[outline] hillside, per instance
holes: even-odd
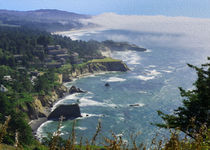
[[[83,15],[65,11],[62,11],[54,9],[39,9],[41,10],[27,11],[18,11],[4,10],[0,10],[0,26],[1,24],[6,25],[4,24],[11,26],[11,25],[28,27],[32,27],[34,28],[52,32],[53,31],[61,31],[68,30],[74,28],[78,28],[82,27],[82,24],[77,20],[87,18],[91,17],[87,15]]]

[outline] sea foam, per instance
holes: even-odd
[[[116,105],[112,103],[107,103],[95,101],[91,99],[93,97],[89,96],[87,97],[83,97],[78,101],[80,102],[79,105],[81,107],[94,106],[109,107],[116,107]]]
[[[113,52],[112,55],[113,58],[117,58],[122,60],[128,64],[135,65],[140,64],[141,57],[138,55],[137,54],[138,52],[128,50],[126,51],[121,51]]]
[[[162,74],[161,73],[154,69],[152,70],[148,70],[146,69],[144,74],[146,74],[144,75],[140,75],[139,75],[135,77],[141,80],[145,80],[144,81],[155,79],[158,75]],[[144,76],[146,75],[147,75],[148,76]]]
[[[40,140],[44,137],[45,137],[44,133],[45,133],[43,129],[43,128],[52,122],[54,121],[47,121],[42,124],[41,125],[37,130],[36,135],[36,137]]]
[[[151,77],[145,76],[140,75],[135,78],[137,78],[141,80],[147,81],[148,80],[154,79],[156,77],[154,76],[149,76]]]
[[[116,77],[110,77],[110,78],[106,80],[102,80],[102,81],[109,82],[122,82],[127,80],[122,78]]]
[[[72,94],[67,96],[55,103],[51,109],[51,111],[55,110],[55,108],[56,108],[60,105],[65,104],[66,101],[69,100],[76,100],[80,98],[76,97],[80,94],[78,93],[74,93],[76,94]],[[72,102],[73,102],[74,101],[72,101]]]

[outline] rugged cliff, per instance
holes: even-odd
[[[30,120],[37,119],[40,117],[47,117],[49,114],[50,107],[52,107],[55,101],[59,100],[58,99],[63,97],[67,91],[67,89],[66,87],[62,85],[54,90],[48,95],[38,96],[34,96],[34,100],[31,102],[26,103],[24,106],[20,106],[19,109],[27,114]]]
[[[105,59],[97,59],[90,61],[75,68],[68,74],[64,74],[63,76],[63,80],[65,81],[69,81],[75,78],[85,75],[97,73],[102,72],[112,71],[116,71],[125,72],[129,70],[129,69],[126,64],[119,60],[111,59],[112,58],[107,58]]]

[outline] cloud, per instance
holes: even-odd
[[[188,43],[192,46],[202,47],[202,45],[207,45],[210,41],[210,19],[204,19],[184,17],[177,17],[155,16],[147,16],[125,15],[120,15],[112,13],[106,13],[101,15],[95,16],[88,20],[83,20],[83,22],[87,22],[96,24],[100,26],[104,29],[108,29],[127,30],[138,32],[149,33],[151,34],[144,35],[145,40],[160,41],[164,41],[169,42],[171,38],[172,39],[176,40],[176,42],[180,42],[180,44]],[[182,37],[176,36],[172,36],[175,35],[182,35]],[[156,35],[159,34],[159,36]]]
[[[165,46],[172,47],[176,46],[181,48],[182,47],[198,49],[210,49],[210,19],[206,19],[185,17],[179,16],[180,17],[157,16],[150,16],[128,15],[120,15],[113,13],[105,13],[100,15],[94,16],[90,19],[80,20],[84,24],[96,24],[97,26],[92,27],[83,29],[79,31],[70,32],[64,33],[76,38],[87,33],[95,33],[102,32],[105,30],[113,30],[117,31],[126,32],[127,30],[132,31],[132,41],[135,43],[141,43],[145,46],[154,44],[156,46]],[[121,34],[119,32],[115,34],[113,31],[113,33],[107,36],[106,38],[119,41],[121,40],[123,41],[127,40],[130,41],[128,35],[127,37],[125,33]]]

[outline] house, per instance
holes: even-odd
[[[47,50],[60,50],[61,48],[61,46],[59,45],[48,45],[47,48]]]
[[[51,55],[55,55],[53,56],[57,55],[62,54],[67,54],[67,51],[63,50],[58,50],[52,49],[54,50],[49,50],[48,54]]]
[[[0,92],[7,92],[8,90],[5,86],[1,84],[0,87]]]
[[[56,59],[62,59],[60,58],[68,59],[71,57],[67,54],[58,54],[57,56],[56,54]]]
[[[62,63],[58,62],[50,62],[52,63],[47,63],[45,64],[47,68],[60,68],[62,65]]]
[[[71,54],[70,57],[71,64],[78,64],[79,60],[79,54],[75,52]]]
[[[55,46],[53,45],[48,45],[47,48],[47,50],[51,50],[55,49]]]
[[[12,81],[12,79],[10,75],[6,76],[5,77],[4,75],[3,80],[9,81]]]

